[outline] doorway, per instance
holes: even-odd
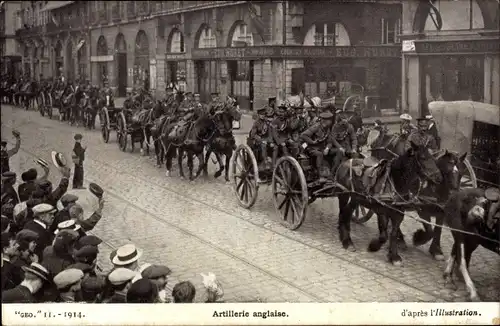
[[[218,77],[217,68],[217,61],[196,61],[195,64],[196,69],[197,81],[198,92],[200,95],[200,100],[206,103],[210,102],[211,98],[210,94],[214,92],[218,92],[218,85],[217,81]]]
[[[118,93],[118,97],[125,97],[126,95],[127,81],[127,54],[125,53],[118,53],[116,54],[117,64]]]
[[[248,110],[253,110],[253,103],[254,91],[253,87],[254,65],[254,61],[243,61],[228,61],[228,72],[231,79],[230,93],[237,99],[240,108]]]

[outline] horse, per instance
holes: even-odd
[[[176,113],[179,106],[184,100],[184,93],[176,93],[171,95],[164,100],[157,103],[155,110],[158,110],[152,115],[159,116],[154,120],[150,130],[150,138],[152,138],[155,151],[155,155],[157,160],[157,166],[161,167],[167,154],[167,149],[164,145],[162,139],[167,136],[174,127],[177,117]],[[176,154],[175,150],[169,153],[173,159]],[[146,139],[146,143],[150,144],[149,139]],[[167,170],[172,168],[167,166]]]
[[[434,154],[437,161],[438,168],[441,172],[444,181],[431,187],[424,187],[420,193],[419,198],[428,202],[423,205],[417,205],[416,210],[421,218],[429,223],[422,222],[424,229],[418,229],[413,235],[413,245],[420,246],[432,239],[429,252],[433,258],[439,261],[444,260],[443,253],[441,249],[441,235],[444,218],[444,211],[441,205],[445,204],[453,192],[460,190],[461,183],[461,179],[466,169],[464,163],[467,153],[460,155],[445,150]],[[432,216],[435,216],[435,226],[433,230],[430,224]],[[429,201],[425,200],[425,198],[432,198],[436,200]]]
[[[222,104],[222,108],[214,114],[214,120],[216,128],[216,132],[207,146],[205,157],[203,170],[205,176],[208,175],[207,167],[210,156],[213,152],[215,154],[220,168],[215,172],[214,177],[218,178],[225,169],[225,181],[229,183],[229,166],[232,155],[236,147],[234,136],[232,132],[232,127],[233,121],[240,121],[241,117],[241,113],[239,110],[235,99],[228,96],[227,101]],[[225,165],[222,161],[222,155],[225,155]]]
[[[404,218],[404,213],[391,207],[389,203],[395,200],[408,201],[411,183],[420,177],[430,181],[436,184],[442,182],[442,177],[435,160],[426,148],[410,142],[410,146],[405,153],[390,160],[383,160],[372,166],[367,167],[362,159],[351,159],[341,163],[335,176],[337,182],[345,191],[339,193],[338,198],[340,211],[339,216],[338,229],[342,246],[346,249],[355,250],[350,234],[350,226],[352,213],[358,204],[373,210],[378,215],[379,237],[370,241],[369,251],[378,251],[387,240],[387,232],[389,219],[392,227],[389,239],[389,247],[388,258],[390,262],[397,266],[401,265],[402,260],[398,253],[397,241],[401,233],[400,226]]]
[[[465,282],[471,301],[480,301],[477,291],[468,271],[472,254],[479,245],[500,255],[500,215],[500,197],[497,189],[495,197],[488,196],[489,189],[485,191],[477,188],[465,188],[451,195],[445,206],[445,222],[452,230],[451,231],[454,241],[450,255],[443,276],[446,284],[450,283],[455,285],[452,277],[452,273],[456,263],[457,264]]]
[[[174,150],[177,148],[179,171],[181,178],[185,178],[182,166],[182,160],[185,152],[187,157],[187,162],[189,170],[189,180],[192,181],[200,175],[204,165],[204,157],[203,153],[206,143],[209,142],[214,135],[216,130],[213,118],[210,114],[197,109],[194,113],[194,122],[189,122],[181,121],[178,123],[171,123],[174,125],[168,134],[162,137],[163,145],[165,149],[167,171],[165,175],[170,176],[172,155]],[[193,177],[193,156],[197,156],[199,164],[195,177]]]

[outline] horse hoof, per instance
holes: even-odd
[[[170,177],[171,176],[171,172],[170,171],[166,171],[165,175],[168,177]]]
[[[440,254],[435,254],[437,255],[433,255],[433,258],[438,261],[443,261],[444,259],[444,255]]]
[[[392,264],[397,267],[401,267],[402,265],[402,261],[400,260],[396,260],[398,261],[393,261]]]

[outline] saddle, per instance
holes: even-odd
[[[191,125],[191,122],[190,122],[182,120],[176,124],[171,132],[170,132],[168,137],[173,140],[178,141],[184,140]]]
[[[384,159],[380,161],[372,157],[368,157],[363,159],[352,159],[352,169],[353,173],[356,177],[360,178],[365,192],[369,192],[374,189],[377,184],[385,184],[388,175],[389,169],[389,161]]]

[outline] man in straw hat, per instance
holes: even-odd
[[[49,284],[50,274],[46,267],[38,263],[33,263],[28,267],[23,266],[24,276],[24,280],[19,285],[12,289],[2,292],[2,303],[36,303],[40,301],[37,298],[46,284]]]
[[[83,137],[81,134],[77,134],[74,136],[75,144],[73,150],[73,154],[76,155],[76,160],[74,162],[73,189],[83,189],[84,173],[83,165],[85,158],[85,152],[87,148],[82,146],[81,141]]]
[[[16,143],[14,148],[7,150],[7,141],[3,140],[1,141],[0,162],[0,173],[10,171],[10,163],[9,165],[10,158],[18,152],[20,148],[21,142],[20,134],[17,130],[13,130],[12,133],[16,139]]]
[[[304,151],[315,158],[316,168],[320,176],[320,181],[326,181],[330,176],[330,170],[323,164],[324,160],[324,155],[329,155],[328,140],[333,124],[334,115],[330,112],[327,111],[320,114],[320,121],[314,124],[301,134],[300,137]]]

